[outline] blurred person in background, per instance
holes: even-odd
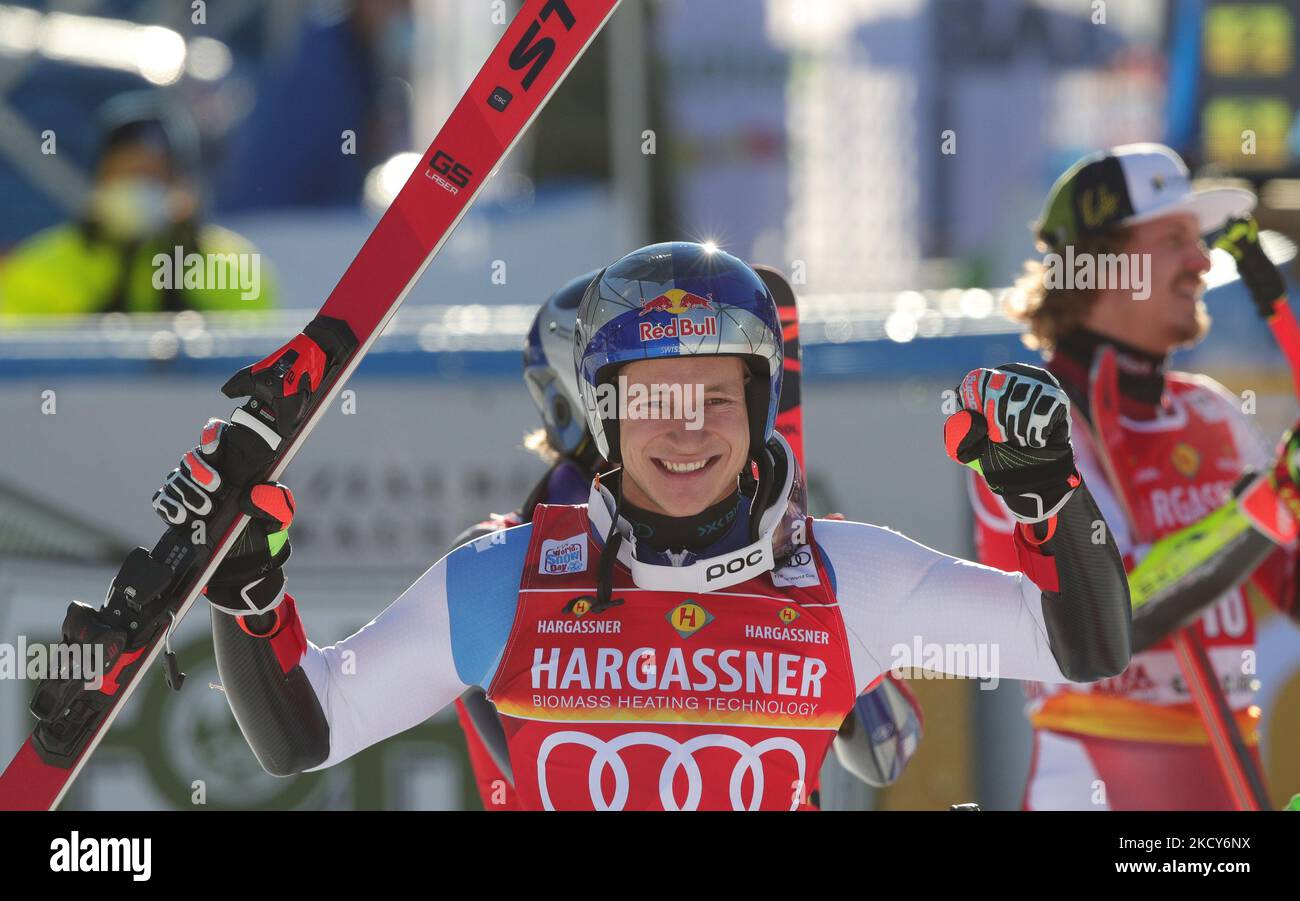
[[[1204,338],[1211,324],[1200,295],[1210,262],[1202,237],[1232,224],[1228,248],[1262,317],[1286,291],[1280,276],[1259,247],[1253,219],[1254,194],[1231,188],[1193,191],[1185,165],[1172,150],[1157,144],[1125,145],[1082,159],[1056,181],[1035,231],[1045,260],[1027,262],[1010,315],[1027,325],[1026,345],[1040,350],[1073,403],[1072,440],[1079,470],[1111,529],[1130,573],[1133,604],[1133,659],[1124,674],[1091,685],[1026,683],[1029,718],[1034,730],[1033,760],[1023,803],[1027,809],[1232,809],[1232,804],[1168,638],[1177,627],[1188,626],[1200,635],[1241,731],[1258,765],[1256,723],[1251,714],[1253,670],[1245,671],[1243,655],[1254,648],[1254,621],[1241,586],[1247,580],[1293,618],[1297,618],[1295,561],[1289,548],[1295,525],[1257,515],[1260,508],[1284,519],[1278,500],[1293,504],[1296,472],[1286,464],[1297,443],[1287,433],[1275,466],[1249,424],[1240,400],[1207,376],[1170,371],[1169,355]],[[1119,411],[1124,443],[1112,476],[1098,452],[1089,403],[1095,359],[1108,346],[1116,351]],[[976,477],[970,480],[979,560],[1003,570],[1016,570],[1011,518],[1002,501]],[[1082,286],[1052,278],[1051,268],[1092,257],[1100,274],[1104,254],[1135,254],[1130,266],[1146,266],[1145,284]]]
[[[305,19],[290,58],[260,80],[255,107],[237,130],[229,158],[219,181],[217,206],[224,211],[298,207],[359,206],[367,173],[395,153],[410,149],[407,118],[409,69],[413,30],[409,0],[350,0],[344,3],[319,4]]]
[[[0,314],[39,316],[81,314],[264,309],[276,305],[274,275],[248,240],[231,231],[202,221],[198,185],[199,153],[197,131],[187,112],[158,93],[134,92],[117,96],[104,105],[96,118],[102,135],[95,159],[92,188],[79,219],[46,229],[19,245],[0,264]]]

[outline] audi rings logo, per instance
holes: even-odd
[[[790,556],[788,565],[793,566],[809,566],[812,562],[812,557],[810,552],[806,550],[801,550],[794,553]]]
[[[657,776],[660,801],[665,811],[697,810],[702,797],[704,776],[694,756],[697,751],[710,748],[734,750],[739,756],[729,776],[729,798],[733,810],[758,810],[764,794],[763,756],[769,752],[789,753],[797,765],[799,784],[804,784],[806,763],[802,747],[794,740],[784,737],[771,737],[752,746],[740,739],[727,734],[705,734],[682,743],[658,733],[636,732],[621,735],[607,741],[583,732],[563,731],[548,735],[538,750],[537,772],[540,797],[546,811],[555,809],[548,790],[546,765],[552,750],[567,745],[579,745],[595,752],[586,775],[591,802],[597,811],[622,810],[627,802],[630,786],[629,770],[620,755],[625,748],[640,746],[656,747],[669,752]],[[687,785],[685,805],[679,806],[673,792],[673,783],[679,769],[686,773]],[[602,780],[606,767],[614,774],[613,799],[606,799]],[[742,785],[746,772],[752,775],[752,795],[747,805],[742,796]],[[798,793],[794,793],[790,809],[795,811],[799,804]]]

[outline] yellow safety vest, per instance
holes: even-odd
[[[124,266],[128,267],[122,309],[127,312],[157,312],[165,309],[164,298],[167,287],[178,287],[183,308],[205,311],[225,310],[254,311],[275,307],[279,296],[274,273],[267,262],[244,237],[215,225],[200,226],[197,247],[184,247],[178,268],[176,248],[165,246],[165,239],[149,242],[125,260],[120,248],[108,242],[89,238],[81,225],[70,223],[39,232],[0,261],[0,315],[75,315],[106,312],[120,288]]]

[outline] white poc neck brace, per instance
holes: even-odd
[[[618,529],[624,538],[618,549],[618,561],[628,568],[635,584],[640,588],[701,593],[718,590],[740,583],[774,569],[776,564],[773,546],[776,531],[786,513],[794,480],[795,465],[792,451],[782,435],[773,434],[787,460],[784,483],[772,502],[761,514],[758,539],[753,543],[730,552],[682,566],[650,563],[637,559],[635,537],[630,523],[620,515]],[[593,480],[588,503],[588,517],[597,534],[602,537],[608,535],[616,500],[608,489]]]

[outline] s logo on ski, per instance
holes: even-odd
[[[518,71],[528,68],[521,81],[522,86],[525,91],[529,90],[552,57],[556,49],[555,39],[547,37],[534,41],[540,31],[542,22],[549,20],[553,13],[558,16],[566,31],[571,30],[576,23],[576,19],[564,0],[549,0],[540,12],[539,19],[531,23],[509,55],[509,65],[512,70]]]

